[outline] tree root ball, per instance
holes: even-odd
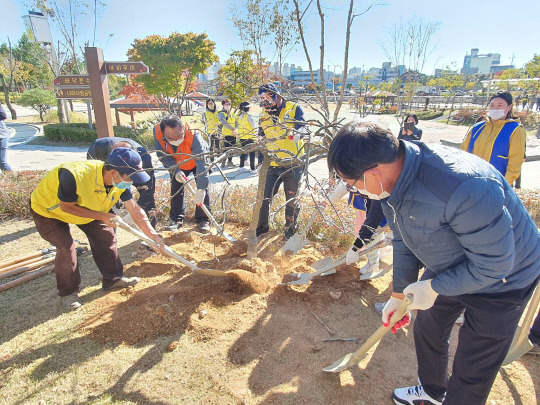
[[[243,270],[227,270],[227,276],[237,282],[243,288],[257,294],[263,294],[269,289],[269,285],[267,281],[256,274]]]

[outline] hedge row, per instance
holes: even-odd
[[[419,120],[431,120],[442,116],[444,112],[442,111],[418,111],[420,112],[415,112]]]
[[[79,142],[92,143],[97,137],[97,133],[96,129],[89,129],[87,123],[71,123],[69,124],[48,124],[43,127],[44,135],[47,139],[57,142]],[[139,132],[127,127],[121,127],[113,126],[114,136],[128,138],[136,140],[139,139]]]

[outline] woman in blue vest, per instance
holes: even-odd
[[[507,180],[511,185],[519,177],[525,154],[526,132],[517,119],[513,118],[512,109],[512,96],[509,92],[501,91],[491,97],[486,120],[475,124],[469,132],[461,145],[461,149],[478,156],[492,164]]]

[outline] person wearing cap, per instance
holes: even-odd
[[[240,113],[238,116],[238,136],[240,140],[242,149],[244,149],[247,145],[252,144],[257,140],[258,131],[258,127],[255,119],[249,112],[251,106],[248,101],[244,101],[239,105]],[[249,152],[250,168],[252,173],[256,173],[255,158],[256,152],[254,151]],[[245,161],[248,155],[247,153],[242,153],[240,157],[240,168],[244,168]]]
[[[134,186],[137,190],[139,194],[138,204],[145,212],[150,221],[152,227],[156,228],[157,221],[155,209],[156,209],[154,194],[155,194],[155,177],[153,169],[152,160],[151,156],[145,148],[133,140],[128,138],[116,137],[106,137],[96,139],[87,151],[87,159],[96,159],[105,162],[113,149],[120,147],[126,147],[137,151],[141,157],[142,161],[142,168],[149,174],[150,178],[146,183],[139,184],[134,182]]]
[[[222,101],[222,105],[223,109],[220,111],[218,116],[221,124],[221,135],[224,140],[224,147],[229,148],[234,147],[236,143],[236,138],[238,134],[239,123],[237,117],[235,113],[231,111],[231,101],[228,97]],[[230,167],[234,167],[232,156],[229,156],[227,160],[228,161],[227,165]],[[226,166],[225,165],[225,159],[222,163],[222,167]]]
[[[392,397],[396,404],[415,404],[476,405],[485,404],[493,383],[510,347],[523,311],[540,278],[540,235],[535,224],[512,187],[494,167],[476,156],[446,146],[399,140],[389,130],[374,123],[352,122],[340,129],[330,144],[327,160],[330,172],[334,171],[349,185],[373,200],[380,200],[383,211],[393,232],[393,291],[383,310],[382,321],[387,326],[391,315],[401,304],[405,296],[411,296],[412,302],[407,308],[419,310],[413,327],[418,369],[418,385],[394,389]],[[459,340],[453,360],[452,373],[448,374],[449,340],[453,325],[464,310],[464,322],[459,331]],[[405,316],[394,326],[394,330],[409,322]]]
[[[261,101],[261,105],[264,109],[259,118],[259,136],[264,139],[264,143],[269,152],[272,159],[266,178],[263,201],[261,206],[256,234],[259,236],[269,231],[269,213],[271,201],[282,183],[287,202],[285,209],[285,231],[284,236],[287,240],[296,232],[299,209],[296,198],[303,169],[300,159],[304,155],[303,137],[307,132],[307,128],[304,122],[304,115],[302,107],[295,103],[283,99],[272,82],[259,87],[258,93]]]
[[[193,130],[176,115],[170,115],[163,118],[159,124],[154,127],[154,139],[156,154],[165,167],[169,169],[171,180],[171,206],[167,230],[174,231],[183,226],[185,215],[184,184],[184,178],[191,174],[195,176],[197,191],[193,197],[196,205],[195,212],[195,219],[199,230],[206,233],[210,230],[209,219],[201,207],[203,203],[210,212],[210,204],[208,190],[209,181],[205,158],[208,151],[208,145],[199,131]]]
[[[150,177],[142,168],[140,155],[135,151],[128,148],[117,148],[112,151],[106,162],[91,160],[65,163],[49,171],[31,194],[30,211],[39,233],[44,239],[56,247],[55,272],[59,294],[62,298],[62,306],[69,310],[76,309],[82,305],[78,295],[81,279],[74,241],[70,233],[69,224],[75,224],[87,235],[96,265],[103,276],[102,283],[103,291],[133,286],[140,281],[138,277],[124,277],[123,266],[117,252],[117,242],[114,230],[116,216],[109,212],[117,201],[122,200],[130,215],[144,233],[162,247],[164,244],[162,238],[155,232],[143,210],[134,202],[130,189],[133,182],[142,183],[149,181]]]
[[[491,97],[486,119],[475,124],[468,133],[461,145],[461,149],[480,157],[493,165],[507,180],[511,185],[520,175],[525,154],[526,131],[518,119],[513,118],[513,101],[511,93],[504,91],[500,91]]]

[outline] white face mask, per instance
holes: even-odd
[[[503,110],[495,109],[490,109],[489,111],[488,109],[487,115],[493,120],[498,120],[506,118],[507,113],[506,110],[502,109]]]
[[[179,146],[183,141],[183,139],[178,139],[180,140],[172,141],[168,141],[171,145],[175,146]]]
[[[380,182],[381,192],[379,195],[371,193],[364,188],[365,189],[358,189],[358,192],[368,197],[369,199],[374,200],[381,200],[386,198],[390,196],[389,192],[383,190],[383,186]],[[365,188],[365,173],[363,177],[364,186]]]

